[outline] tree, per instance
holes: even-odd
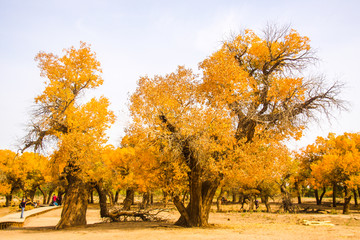
[[[6,199],[5,206],[9,206],[12,200],[12,195],[17,191],[21,189],[25,178],[26,174],[21,168],[21,163],[16,155],[17,154],[10,150],[0,150],[0,193],[5,195]]]
[[[235,139],[245,139],[250,143],[255,136],[270,136],[279,140],[290,137],[300,138],[302,131],[310,119],[316,118],[316,112],[322,112],[329,115],[333,107],[343,108],[343,102],[337,98],[342,85],[336,82],[327,88],[325,80],[321,77],[305,77],[302,73],[310,63],[315,62],[316,58],[310,46],[310,38],[301,36],[295,30],[286,28],[279,29],[274,26],[267,26],[263,33],[263,37],[260,37],[250,30],[246,30],[229,41],[224,42],[222,48],[200,63],[200,67],[203,71],[203,83],[201,89],[206,94],[209,104],[227,108],[234,122],[236,130]]]
[[[178,67],[177,71],[166,76],[144,77],[140,78],[136,92],[131,96],[131,111],[134,121],[134,129],[143,128],[142,132],[146,132],[150,143],[152,142],[162,156],[160,160],[162,169],[171,172],[180,172],[187,174],[190,197],[190,202],[188,206],[184,206],[176,189],[172,189],[173,199],[175,205],[181,214],[178,224],[188,226],[203,226],[207,225],[209,211],[213,197],[220,182],[220,171],[223,161],[226,157],[222,152],[232,144],[230,137],[231,123],[224,115],[222,110],[209,107],[201,102],[197,90],[199,83],[192,71],[183,67]],[[175,178],[162,177],[163,180],[172,180]]]
[[[322,182],[327,181],[342,186],[344,190],[344,203],[343,214],[349,214],[349,206],[351,199],[351,190],[357,189],[359,182],[358,182],[360,174],[360,135],[357,133],[344,133],[343,135],[337,136],[334,134],[330,133],[327,139],[324,139],[326,150],[322,157],[321,161],[316,162],[311,165],[312,174],[316,181]]]
[[[102,84],[103,80],[100,75],[101,71],[100,64],[96,59],[96,55],[91,50],[89,46],[81,42],[79,50],[73,47],[64,50],[64,55],[59,57],[51,53],[40,52],[35,58],[39,63],[39,67],[41,71],[41,76],[46,78],[44,91],[35,98],[36,107],[30,127],[29,132],[24,141],[24,150],[32,146],[36,150],[43,148],[45,143],[53,143],[56,147],[50,159],[54,175],[60,175],[66,181],[65,192],[65,199],[63,203],[63,210],[57,228],[86,224],[87,196],[88,170],[95,166],[101,154],[101,149],[106,142],[105,131],[114,120],[114,115],[108,108],[110,103],[105,97],[93,98],[84,104],[80,98],[86,90],[95,88]]]
[[[242,161],[233,154],[238,147],[258,140],[269,139],[280,141],[291,137],[300,138],[302,132],[309,120],[316,117],[316,112],[322,112],[328,115],[333,107],[343,108],[343,104],[337,97],[342,85],[337,82],[326,88],[324,78],[307,78],[301,73],[308,65],[316,60],[307,37],[300,36],[295,30],[279,29],[270,26],[265,29],[263,38],[258,36],[250,30],[246,30],[229,41],[224,42],[223,47],[199,64],[203,72],[202,79],[183,67],[179,67],[176,72],[165,76],[145,77],[139,79],[138,88],[131,98],[131,110],[135,125],[143,126],[156,139],[161,139],[161,145],[172,152],[173,159],[186,164],[190,191],[190,202],[187,207],[183,206],[176,195],[173,200],[181,215],[177,224],[185,226],[206,226],[208,222],[208,215],[215,192],[226,170],[231,168],[231,161]]]

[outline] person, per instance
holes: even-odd
[[[20,204],[21,208],[21,217],[19,218],[23,218],[24,214],[24,211],[26,206],[26,202],[25,198],[22,198],[22,200]]]
[[[50,205],[53,206],[58,205],[56,204],[57,200],[57,196],[54,194],[52,198],[52,201]]]

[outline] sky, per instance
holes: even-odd
[[[310,0],[294,1],[240,0],[236,1],[224,0],[215,1],[211,0],[154,1],[92,0],[0,0],[0,149],[17,150],[22,137],[26,136],[26,126],[30,121],[35,97],[41,93],[44,88],[44,79],[40,77],[40,72],[34,59],[35,55],[41,51],[62,55],[62,49],[73,46],[79,47],[80,40],[90,44],[102,66],[104,84],[89,95],[103,95],[111,100],[111,108],[117,116],[117,121],[108,132],[110,143],[117,146],[130,120],[128,112],[129,97],[136,89],[137,80],[142,76],[162,75],[174,71],[179,64],[198,71],[198,63],[218,49],[223,41],[244,29],[251,29],[260,34],[267,24],[290,25],[301,34],[309,37],[320,61],[310,70],[324,75],[329,83],[338,80],[346,83],[340,98],[348,102],[348,111],[333,112],[334,118],[330,121],[323,117],[318,123],[311,122],[300,141],[290,143],[291,148],[298,149],[314,142],[316,136],[326,136],[330,131],[340,135],[346,132],[359,132],[360,110],[359,100],[360,88],[359,70],[360,42],[360,0]]]

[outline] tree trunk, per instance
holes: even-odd
[[[46,204],[46,200],[47,196],[46,191],[42,190],[42,189],[39,185],[38,188],[42,194],[43,196],[43,204]]]
[[[94,204],[94,193],[93,195],[94,189],[92,188],[91,187],[89,192],[90,198],[89,203]]]
[[[353,192],[355,204],[355,206],[359,206],[358,205],[357,192],[354,188]]]
[[[222,186],[219,194],[217,198],[217,210],[218,212],[222,211],[222,207],[221,209],[222,203],[222,198],[225,192],[223,187]]]
[[[248,210],[249,212],[253,212],[254,208],[254,197],[251,193],[249,196],[249,203]]]
[[[114,204],[114,199],[115,197],[113,193],[111,192],[113,191],[107,191],[106,194],[107,194],[109,198],[110,204],[112,207]]]
[[[48,198],[47,199],[46,204],[49,204],[51,200],[52,195],[55,189],[50,189],[52,190],[49,190]]]
[[[323,198],[326,192],[326,187],[323,187],[323,190],[320,196],[319,195],[318,191],[316,188],[315,191],[316,203],[317,205],[321,205],[322,201]]]
[[[332,203],[333,207],[336,207],[336,199],[337,191],[337,187],[336,183],[333,183],[333,192],[332,196],[333,200],[333,205]]]
[[[301,204],[302,203],[301,198],[301,192],[299,183],[296,181],[295,184],[295,186],[297,193],[298,204]]]
[[[102,218],[110,216],[109,215],[107,204],[107,197],[106,193],[107,193],[104,187],[102,182],[100,181],[95,184],[95,188],[97,191],[99,197],[100,211],[100,215]]]
[[[316,200],[316,204],[318,205],[322,205],[321,204],[319,196],[318,189],[315,189],[314,191]]]
[[[5,206],[8,207],[10,206],[12,199],[12,194],[7,194],[6,197],[6,201]]]
[[[86,225],[86,215],[88,200],[88,190],[84,182],[80,179],[75,176],[67,176],[68,185],[65,191],[65,195],[63,203],[63,209],[61,214],[61,218],[59,222],[56,226],[56,229],[61,229],[66,227],[82,225]]]
[[[271,211],[271,207],[269,203],[269,197],[267,196],[263,196],[262,198],[261,196],[261,200],[265,205],[268,213],[272,212]]]
[[[349,192],[347,187],[345,185],[344,190],[345,194],[344,199],[343,214],[349,214],[350,206],[351,197],[352,197],[351,193]]]
[[[237,194],[235,190],[233,190],[232,193],[232,203],[236,203],[236,196]]]
[[[35,189],[32,189],[28,191],[28,195],[31,201],[31,202],[35,202],[34,201],[36,191],[36,187]]]
[[[116,204],[118,202],[120,190],[116,190],[115,195],[114,204]]]
[[[164,208],[168,207],[167,206],[168,200],[169,200],[169,196],[168,192],[164,191],[163,192],[163,200],[162,200]]]
[[[127,211],[131,209],[131,205],[133,204],[134,196],[135,193],[133,189],[127,189],[126,192],[126,196],[123,202],[123,209]]]
[[[208,225],[208,219],[211,206],[213,198],[220,183],[220,180],[212,180],[214,181],[207,180],[202,183],[200,176],[200,171],[199,166],[195,165],[193,169],[190,174],[190,201],[186,209],[183,204],[179,200],[178,196],[173,199],[174,203],[181,215],[181,216],[175,224],[180,226],[191,227],[203,227]]]
[[[145,209],[149,206],[150,202],[150,193],[148,192],[144,192],[146,193],[143,193],[142,201],[140,205],[140,209]]]

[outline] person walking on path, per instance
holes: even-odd
[[[23,218],[24,212],[26,206],[26,202],[25,198],[22,198],[22,200],[20,204],[21,208],[21,217],[19,218]]]

